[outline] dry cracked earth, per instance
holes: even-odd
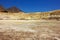
[[[60,40],[60,21],[48,20],[0,20],[0,40]]]

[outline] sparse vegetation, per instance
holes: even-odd
[[[0,40],[60,40],[60,21],[52,21],[54,20],[50,21],[43,21],[33,20],[35,21],[30,20],[26,21],[28,20],[21,21],[23,20],[0,20]]]

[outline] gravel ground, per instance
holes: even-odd
[[[52,20],[0,20],[0,40],[60,40],[60,21]]]

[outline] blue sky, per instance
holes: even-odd
[[[14,6],[15,6],[20,9],[24,11],[25,12],[44,12],[54,10],[56,10],[60,9],[60,0],[0,0],[0,4],[7,8]]]

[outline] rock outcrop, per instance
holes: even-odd
[[[0,7],[0,12],[5,12],[3,13],[8,12],[1,4]]]
[[[15,13],[22,12],[22,10],[21,10],[14,6],[15,7],[8,8],[7,11],[11,13]]]

